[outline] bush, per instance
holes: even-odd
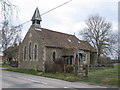
[[[101,56],[99,59],[99,63],[102,64],[108,64],[108,63],[111,59],[109,57],[105,57]]]
[[[52,66],[53,62],[50,61],[46,61],[45,64],[45,72],[51,72],[52,70]]]
[[[64,66],[64,58],[58,58],[53,61],[57,64],[60,65],[61,68],[65,67]]]
[[[59,64],[57,64],[53,63],[52,66],[52,72],[54,73],[58,72],[62,72],[62,69]]]
[[[46,61],[45,64],[45,72],[53,72],[51,73],[62,72],[63,71],[60,65],[55,63],[51,61]]]
[[[74,70],[74,66],[72,65],[67,65],[66,68],[65,68],[67,73],[72,73]]]

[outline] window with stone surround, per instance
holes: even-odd
[[[36,60],[38,56],[37,55],[37,48],[38,48],[36,44],[34,47],[34,59]]]
[[[24,48],[24,62],[26,59],[26,52],[27,54],[26,45]]]
[[[32,46],[30,41],[29,46],[29,58],[31,61],[32,57]]]
[[[54,50],[52,57],[53,55],[53,60],[57,59],[56,58],[56,52]]]

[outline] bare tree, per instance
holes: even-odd
[[[2,46],[1,48],[2,44],[2,31],[0,29],[0,55],[2,51]]]
[[[8,21],[4,21],[2,29],[2,46],[3,50],[7,49],[8,47],[15,44],[20,42],[21,40],[20,35],[21,31],[21,27],[17,26],[9,26],[9,22]]]
[[[103,18],[98,15],[94,15],[96,16],[92,16],[87,19],[89,20],[86,20],[86,24],[87,26],[82,30],[83,31],[79,33],[82,35],[83,35],[84,39],[88,41],[92,46],[96,48],[97,52],[97,62],[100,63],[99,59],[101,55],[105,55],[104,56],[112,54],[115,49],[116,51],[116,48],[113,48],[115,44],[117,41],[116,36],[109,32],[111,32],[111,26],[112,26],[110,22],[108,22]]]
[[[120,62],[120,31],[118,31],[119,36],[118,37],[118,59]]]
[[[1,11],[2,23],[1,27],[2,33],[2,49],[4,50],[8,48],[10,46],[18,42],[20,42],[21,38],[20,37],[21,29],[21,25],[16,26],[12,25],[12,21],[13,17],[17,16],[17,7],[14,5],[8,0],[2,0],[0,1],[1,7]]]

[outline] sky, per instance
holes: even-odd
[[[120,0],[73,0],[67,4],[56,9],[48,13],[41,16],[42,20],[41,24],[42,28],[46,28],[52,30],[69,34],[74,34],[80,39],[82,39],[80,35],[79,34],[80,31],[86,26],[85,21],[86,20],[87,20],[89,16],[94,15],[98,15],[104,18],[108,21],[112,23],[112,29],[115,33],[118,29],[118,1]],[[68,1],[70,0],[10,0],[13,4],[17,6],[19,12],[18,13],[18,17],[13,19],[14,23],[15,24],[17,25],[25,22],[31,20],[32,17],[37,6],[39,8],[40,14],[42,14],[47,11]],[[22,32],[21,37],[24,38],[31,24],[31,22],[27,22],[27,23],[23,25],[22,30]]]
[[[46,14],[41,16],[42,20],[41,24],[42,28],[46,28],[52,30],[61,32],[71,34],[75,34],[79,39],[80,37],[79,32],[84,28],[86,24],[85,25],[85,20],[87,20],[89,16],[94,15],[98,15],[104,18],[108,21],[112,23],[112,29],[113,31],[117,31],[118,29],[118,0],[73,0],[67,4],[56,9]],[[70,0],[12,0],[12,3],[16,5],[18,7],[19,11],[18,15],[19,19],[17,20],[17,24],[26,22],[27,21],[31,20],[33,14],[37,6],[39,8],[40,14],[42,14],[47,11],[68,1]],[[31,24],[31,22],[27,22],[29,23],[24,24],[22,30],[22,37],[23,39],[25,35],[29,28]]]

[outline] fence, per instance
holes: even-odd
[[[89,68],[100,67],[114,67],[113,63],[109,63],[111,64],[99,64],[93,65],[89,65]]]
[[[119,76],[120,76],[120,74],[118,72],[118,66],[114,66],[113,63],[111,64],[105,64],[91,65],[89,67],[89,77],[94,78],[98,79],[96,78],[98,78],[111,81],[112,80],[116,81],[115,80],[117,81]],[[117,63],[116,62],[116,64],[117,64]]]
[[[91,72],[91,69],[95,70],[96,69],[96,70],[104,69],[104,68],[107,69],[107,68],[110,69],[110,68],[114,68],[114,66],[113,63],[110,63],[110,64],[96,64],[96,65],[79,65],[77,70],[78,72],[76,72],[79,76],[85,76],[88,77],[89,76],[89,72]],[[99,75],[98,76],[96,76],[96,78],[101,78],[101,76],[99,77]],[[108,74],[111,74],[111,73],[108,73]],[[114,73],[112,72],[112,73]]]
[[[74,70],[77,71],[76,74],[81,77],[83,76],[88,77],[88,72],[89,66],[87,65],[80,65],[77,67],[78,68]],[[75,68],[76,68],[76,67],[75,66]]]

